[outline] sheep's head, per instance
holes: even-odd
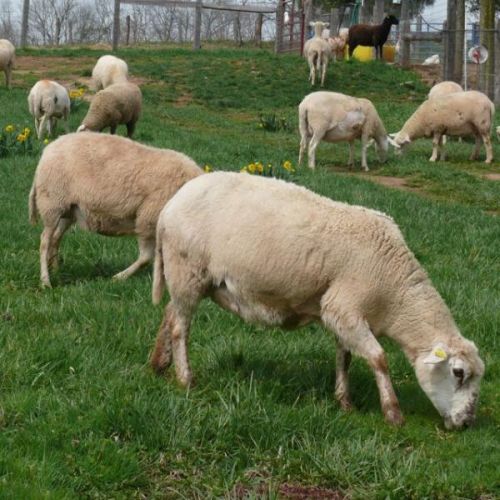
[[[314,28],[315,36],[320,37],[321,37],[324,29],[328,28],[329,24],[330,23],[325,23],[321,21],[313,21],[315,22],[310,22],[310,26]]]
[[[387,15],[384,20],[385,22],[391,24],[389,25],[395,24],[393,25],[397,25],[399,24],[399,20],[393,15]]]
[[[484,372],[484,365],[473,342],[464,339],[464,343],[460,350],[452,349],[442,343],[438,343],[432,347],[431,351],[423,354],[415,360],[415,371],[420,385],[444,420],[445,428],[450,429],[456,429],[472,424],[475,418],[480,382]]]
[[[402,154],[406,146],[411,143],[411,139],[407,133],[398,132],[398,133],[389,134],[387,137],[388,143],[392,145],[395,148],[396,154]]]

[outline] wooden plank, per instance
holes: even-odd
[[[276,7],[272,6],[268,7],[262,5],[254,4],[239,5],[231,4],[220,4],[202,3],[202,8],[205,9],[215,10],[244,12],[255,13],[276,13]],[[122,4],[154,5],[157,6],[167,6],[189,8],[196,8],[198,2],[182,0],[121,0]]]

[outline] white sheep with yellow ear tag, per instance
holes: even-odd
[[[423,360],[424,363],[429,364],[436,364],[445,361],[448,357],[447,351],[447,347],[442,344],[437,344],[432,350],[428,356]]]

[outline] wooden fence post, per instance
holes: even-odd
[[[113,29],[112,48],[114,52],[118,49],[120,33],[120,0],[114,0],[114,6]]]
[[[255,42],[258,47],[262,47],[262,33],[263,15],[262,13],[258,13],[255,25]]]
[[[384,15],[384,0],[375,0],[374,6],[373,7],[373,11],[372,20],[373,24],[379,24],[383,21]]]
[[[456,17],[455,30],[456,28],[455,39],[454,66],[453,80],[461,85],[463,76],[463,60],[465,32],[465,0],[456,0]]]
[[[28,26],[29,12],[30,0],[24,0],[23,5],[22,17],[21,32],[21,46],[22,48],[26,47],[27,43]]]
[[[494,101],[497,106],[500,106],[500,19],[498,19],[496,24],[495,41],[495,45],[494,49],[495,55],[495,80],[494,97]]]
[[[447,1],[447,31],[445,34],[446,38],[444,64],[444,80],[453,80],[454,74],[455,50],[456,7],[455,1]]]
[[[283,34],[284,12],[284,1],[280,0],[278,2],[276,14],[276,31],[275,48],[275,52],[279,54],[282,50],[283,44]]]
[[[131,20],[130,15],[127,15],[126,18],[126,44],[128,47],[130,40],[130,30]]]
[[[410,65],[410,41],[409,37],[411,28],[410,26],[409,5],[409,0],[402,0],[401,7],[400,23],[401,41],[401,66],[404,68],[408,68]]]
[[[196,0],[195,15],[195,25],[194,29],[195,29],[194,35],[193,46],[193,50],[201,50],[201,35],[202,13],[202,0]]]

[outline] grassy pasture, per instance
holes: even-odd
[[[207,301],[201,305],[191,331],[190,354],[197,385],[187,392],[177,387],[170,371],[166,380],[153,376],[147,361],[163,312],[150,302],[151,270],[147,269],[122,284],[109,279],[135,259],[136,245],[132,238],[113,239],[73,230],[63,239],[60,271],[52,274],[53,290],[39,288],[38,246],[40,230],[27,222],[27,198],[41,145],[35,142],[35,154],[0,157],[0,498],[211,498],[277,498],[294,491],[306,498],[317,495],[362,498],[494,498],[500,495],[499,343],[500,307],[499,212],[500,188],[493,174],[499,175],[500,145],[495,141],[496,163],[491,166],[467,161],[473,144],[448,142],[448,161],[430,165],[431,141],[420,140],[401,158],[391,154],[386,165],[380,165],[373,150],[369,154],[370,173],[366,174],[357,170],[347,170],[347,145],[319,145],[316,172],[298,168],[293,180],[331,198],[372,207],[393,215],[410,246],[448,304],[463,334],[477,343],[487,368],[482,386],[477,426],[462,432],[446,432],[436,411],[418,386],[411,367],[397,347],[385,341],[393,381],[407,425],[396,430],[383,423],[373,376],[362,360],[354,360],[350,371],[355,412],[343,414],[334,401],[334,344],[329,333],[316,324],[289,333],[246,324]],[[145,103],[135,138],[144,143],[180,150],[215,169],[238,170],[252,161],[277,164],[290,159],[295,165],[298,153],[297,104],[309,92],[307,63],[293,55],[277,57],[265,50],[212,49],[194,53],[186,48],[124,48],[119,55],[128,61],[132,75],[141,79]],[[389,132],[398,130],[428,92],[415,74],[379,64],[340,63],[329,67],[326,88],[373,99]],[[104,51],[85,49],[21,51],[12,91],[0,87],[0,126],[33,127],[26,100],[29,87],[42,76],[78,86],[87,83],[93,63]],[[259,128],[259,117],[275,113],[291,126],[275,133]],[[70,118],[74,131],[87,110],[85,103]],[[396,179],[405,189],[388,188],[378,183]]]

